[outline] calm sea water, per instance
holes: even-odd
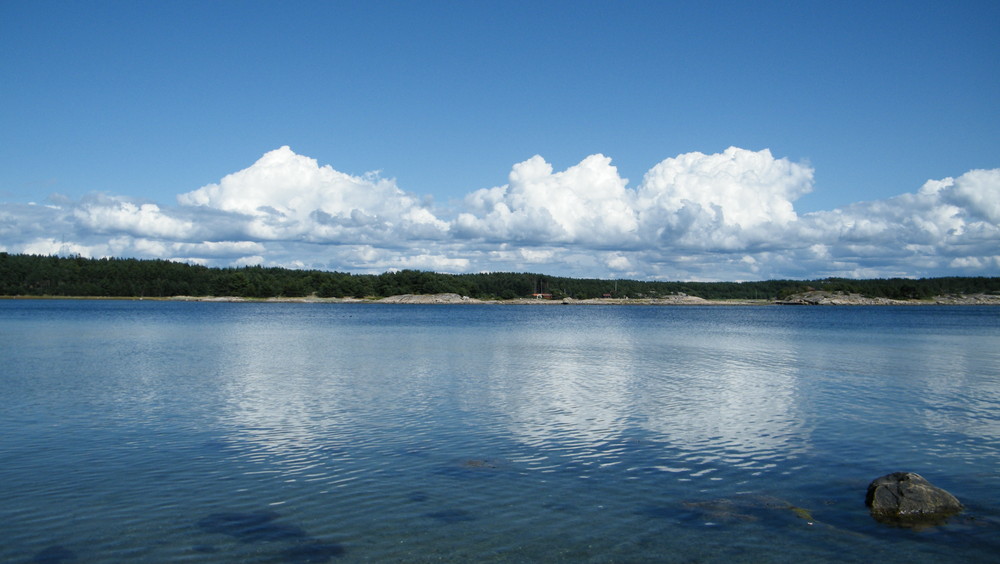
[[[0,562],[243,562],[466,561],[663,562],[996,562],[1000,553],[1000,309],[987,307],[642,307],[419,306],[78,301],[0,301]],[[916,471],[957,496],[968,510],[943,526],[922,530],[894,528],[873,522],[862,502],[868,481],[898,470]]]

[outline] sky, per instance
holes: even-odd
[[[513,271],[582,277],[663,280],[736,280],[1000,275],[1000,2],[498,2],[0,1],[0,251],[64,256],[160,258],[219,267],[257,265],[374,273],[410,268],[451,273]]]

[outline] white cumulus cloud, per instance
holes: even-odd
[[[767,148],[757,152],[731,147],[722,153],[709,155],[693,152],[666,159],[653,167],[645,176],[639,191],[640,206],[645,209],[656,208],[676,213],[691,204],[696,204],[718,216],[722,224],[732,226],[751,227],[765,223],[787,224],[797,219],[792,202],[812,190],[813,171],[810,167],[783,159],[775,159]]]
[[[904,194],[884,200],[857,203],[838,210],[806,214],[797,227],[798,240],[809,240],[825,246],[828,257],[869,265],[880,263],[884,268],[889,264],[894,272],[905,272],[907,267],[920,266],[930,269],[949,267],[973,270],[979,265],[987,269],[1000,246],[1000,169],[970,171],[956,178],[928,181],[917,192]]]
[[[768,150],[755,152],[732,147],[722,153],[710,155],[695,152],[669,158],[652,167],[637,190],[629,189],[607,156],[592,155],[565,171],[553,172],[553,167],[538,155],[513,167],[508,185],[475,191],[466,198],[468,210],[457,217],[453,230],[460,235],[498,241],[520,241],[527,245],[570,244],[602,248],[630,249],[662,245],[735,250],[766,242],[797,218],[792,201],[812,190],[813,170],[808,166],[774,158]]]
[[[171,216],[163,212],[159,206],[153,203],[136,203],[124,198],[99,195],[85,200],[73,210],[73,215],[81,225],[98,232],[124,232],[139,236],[185,240],[195,235],[198,230],[194,222]]]
[[[975,170],[967,172],[956,180],[949,178],[939,182],[934,191],[946,202],[951,203],[963,209],[970,220],[981,221],[995,225],[1000,224],[1000,169],[992,170]]]
[[[763,243],[772,243],[786,227],[798,218],[793,206],[793,201],[813,189],[813,171],[811,167],[784,159],[775,159],[769,150],[753,151],[731,147],[721,153],[708,155],[698,152],[689,153],[666,159],[647,172],[637,192],[636,204],[647,240],[689,248],[737,250]]]
[[[305,239],[318,242],[347,243],[382,241],[398,238],[441,238],[447,233],[448,225],[439,219],[415,197],[399,189],[393,180],[383,179],[374,174],[354,176],[335,170],[329,165],[319,166],[315,159],[296,154],[286,145],[264,155],[250,167],[226,176],[219,182],[178,196],[178,202],[184,206],[200,206],[248,216],[246,231],[252,237],[267,240]]]
[[[632,193],[626,188],[627,180],[620,177],[610,158],[598,154],[589,156],[578,164],[562,172],[553,172],[553,166],[537,155],[514,166],[509,175],[509,185],[479,190],[465,198],[470,211],[459,215],[455,223],[455,231],[463,236],[497,240],[523,241],[528,244],[569,243],[591,244],[599,247],[634,243],[638,225],[636,215],[631,205]]]

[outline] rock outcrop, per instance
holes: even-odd
[[[833,292],[817,290],[812,290],[791,295],[774,303],[780,305],[935,305],[1000,305],[1000,295],[982,294],[937,296],[930,299],[894,299],[882,297],[869,297],[858,294],[838,291]]]
[[[460,304],[483,303],[479,300],[453,293],[441,293],[430,295],[422,295],[408,294],[392,296],[378,300],[381,303],[412,304]]]
[[[774,302],[781,305],[905,305],[913,302],[904,300],[895,300],[887,298],[872,298],[863,296],[859,294],[848,294],[843,292],[809,291],[790,296],[784,300]]]
[[[952,494],[931,484],[919,474],[908,472],[895,472],[876,479],[868,486],[865,503],[870,509],[872,516],[878,521],[897,525],[910,526],[932,525],[942,522],[950,516],[962,512],[963,506]]]
[[[1000,305],[1000,295],[988,294],[983,293],[966,295],[957,294],[937,296],[933,299],[936,304],[947,305]]]

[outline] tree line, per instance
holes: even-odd
[[[540,294],[551,295],[552,299],[624,298],[657,298],[681,293],[706,299],[778,299],[809,290],[839,291],[867,296],[900,299],[918,299],[950,294],[1000,293],[1000,277],[950,277],[911,279],[898,278],[857,280],[837,278],[814,280],[779,280],[744,282],[681,282],[588,279],[548,276],[543,274],[502,272],[467,274],[447,274],[414,270],[388,272],[377,275],[253,266],[234,268],[214,268],[162,260],[67,257],[0,253],[0,296],[168,297],[175,296],[231,296],[253,298],[318,296],[323,297],[376,298],[402,294],[454,293],[480,299],[510,299]]]

